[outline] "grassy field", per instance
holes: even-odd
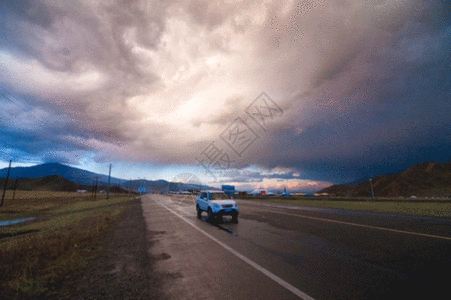
[[[352,200],[352,201],[332,199],[313,199],[297,198],[291,199],[276,197],[256,197],[247,199],[248,200],[260,201],[264,202],[291,205],[312,207],[335,208],[380,212],[395,213],[421,216],[444,217],[451,217],[451,201],[408,201],[383,199],[383,201],[371,200]]]
[[[72,193],[50,192],[26,192],[16,194],[17,200],[5,200],[4,206],[0,208],[0,220],[11,220],[24,217],[39,217],[32,222],[0,227],[0,263],[2,270],[0,277],[3,299],[41,299],[58,298],[58,290],[63,282],[69,281],[77,276],[94,261],[98,253],[95,249],[96,241],[116,222],[120,220],[127,209],[126,202],[131,201],[134,197],[110,195],[110,199],[106,200],[104,194],[95,201],[88,195],[83,195]]]

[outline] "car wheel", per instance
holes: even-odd
[[[233,215],[232,218],[232,223],[233,223],[237,224],[238,222],[238,216],[237,215]]]
[[[200,219],[201,219],[202,210],[200,209],[198,205],[197,204],[196,210],[197,208],[197,218]]]
[[[208,216],[207,217],[207,221],[213,221],[214,217],[214,213],[213,215],[211,208],[209,207],[207,211]]]

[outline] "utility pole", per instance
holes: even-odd
[[[373,187],[372,182],[372,178],[369,179],[369,180],[371,188],[372,198],[373,199],[375,199]]]
[[[17,190],[18,177],[16,177],[14,185],[14,190],[12,200],[16,199],[15,198],[16,188]]]
[[[5,182],[3,191],[2,198],[1,202],[0,207],[3,206],[5,195],[6,190],[9,177],[11,166],[11,162],[12,162],[10,159],[8,171],[7,172],[7,176]]]
[[[94,200],[96,200],[97,189],[98,183],[98,177],[96,177],[95,185],[94,196]]]
[[[92,197],[94,197],[94,190],[95,184],[95,180],[93,180],[92,191]]]
[[[107,197],[105,198],[109,199],[109,190],[110,186],[111,170],[111,166],[112,166],[110,162],[109,169],[109,175],[108,180],[107,193]]]
[[[130,194],[131,184],[130,180],[129,180],[126,185],[126,192],[128,196]]]

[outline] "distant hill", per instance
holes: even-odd
[[[441,163],[429,162],[415,165],[405,171],[395,174],[384,175],[378,176],[372,179],[374,192],[376,197],[390,197],[411,196],[413,195],[421,197],[442,196],[451,196],[451,163]],[[320,191],[320,193],[327,193],[338,196],[367,197],[371,197],[371,188],[368,180],[353,184],[334,185]]]
[[[194,190],[200,190],[204,189],[213,190],[217,189],[215,188],[204,185],[196,184],[187,184],[179,182],[169,182],[165,180],[150,181],[148,180],[135,180],[131,181],[123,182],[122,186],[128,189],[137,190],[140,188],[146,188],[146,190],[158,193],[163,192],[163,193],[168,192],[172,192]]]
[[[10,173],[10,178],[36,178],[57,175],[81,185],[91,186],[95,181],[96,177],[98,177],[98,184],[107,184],[108,180],[108,176],[72,167],[58,163],[46,163],[44,164],[28,167],[12,167]],[[111,177],[111,185],[119,185],[121,184],[126,180]],[[7,175],[7,168],[0,170],[0,178],[5,178]]]
[[[80,185],[66,179],[60,176],[56,175],[47,176],[36,178],[17,178],[17,183],[16,190],[35,191],[61,191],[74,192],[78,190],[86,190],[90,192],[93,191],[93,186]],[[124,193],[127,191],[119,187],[111,185],[110,188],[110,193]],[[16,183],[16,178],[8,180],[7,190],[13,190]],[[107,189],[106,185],[96,187],[98,191]],[[0,178],[0,185],[3,190],[5,178]]]
[[[60,176],[56,175],[37,178],[17,178],[17,190],[27,190],[29,191],[34,190],[59,191],[65,191],[88,190],[90,187],[79,185]],[[16,182],[16,179],[9,179],[7,189],[12,190]],[[5,178],[0,179],[0,185],[2,189],[5,182]]]
[[[88,171],[58,163],[46,163],[44,164],[28,167],[12,167],[10,171],[10,182],[13,182],[15,178],[41,178],[55,175],[61,177],[78,185],[87,187],[95,185],[96,177],[98,178],[98,186],[106,186],[108,182],[108,176]],[[202,185],[194,184],[175,183],[164,180],[158,180],[154,181],[148,180],[131,180],[131,181],[113,177],[111,177],[110,186],[118,186],[126,189],[135,190],[139,188],[145,188],[149,192],[159,192],[175,191],[193,189],[197,190],[202,189],[214,189],[214,188]],[[0,170],[0,178],[6,178],[8,167]],[[2,189],[4,185],[0,185],[0,189]],[[83,190],[87,188],[79,188]]]

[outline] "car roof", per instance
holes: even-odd
[[[212,190],[203,190],[199,192],[203,193],[201,192],[211,193],[224,194],[224,191]]]

